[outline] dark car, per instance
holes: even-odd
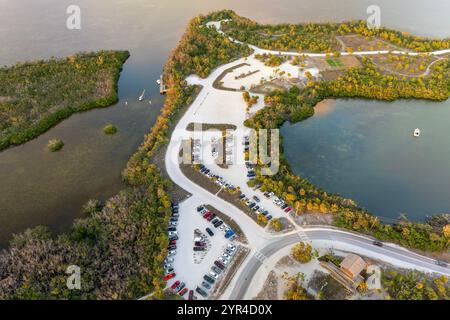
[[[200,241],[196,241],[195,243],[195,247],[196,246],[202,247],[205,246],[205,243]]]
[[[205,247],[201,247],[197,246],[193,248],[193,250],[198,252],[199,251],[205,251]]]
[[[172,217],[177,218],[179,217],[179,213],[174,213],[173,212]]]
[[[177,246],[175,245],[170,245],[166,248],[170,251],[172,250],[176,250],[177,248]]]
[[[196,292],[200,294],[202,296],[206,298],[207,297],[207,293],[202,289],[199,287],[197,287],[196,290]]]
[[[258,205],[254,206],[253,208],[250,208],[254,211],[257,211],[260,207]]]
[[[211,285],[205,281],[204,282],[203,280],[202,285],[204,288],[209,289],[211,288]]]
[[[257,205],[253,202],[251,203],[247,206],[251,209]]]
[[[283,208],[283,210],[287,208],[289,206],[287,204],[283,204],[281,207],[282,210]]]
[[[217,223],[219,220],[218,218],[214,218],[211,222],[213,225]]]
[[[167,231],[176,231],[176,228],[174,227],[169,227],[168,226]]]
[[[204,280],[211,284],[213,284],[215,281],[213,278],[208,275],[204,275],[203,278]]]
[[[204,206],[200,206],[198,207],[197,208],[197,212],[199,212],[203,210],[204,208]]]
[[[178,222],[178,218],[176,217],[172,217],[170,220],[170,222]]]
[[[383,245],[383,243],[377,240],[373,241],[373,244],[377,246],[382,247]]]
[[[441,260],[437,260],[436,259],[435,264],[442,267],[448,267],[448,263],[445,261]]]
[[[246,197],[245,194],[241,194],[239,197],[240,201],[241,200]]]
[[[188,300],[194,300],[194,291],[192,290],[189,291]]]
[[[206,228],[206,231],[211,237],[215,235],[214,234],[213,231],[209,228]]]
[[[253,198],[256,202],[260,202],[260,199],[255,195],[254,194]]]
[[[223,224],[223,221],[219,220],[215,225],[214,223],[214,227],[217,228]]]
[[[177,235],[175,235],[169,238],[170,241],[177,240],[179,239]]]
[[[225,268],[224,264],[217,260],[213,262],[215,263],[214,264],[221,269],[224,270]]]
[[[272,218],[271,214],[270,216],[269,214],[267,217],[268,220],[271,220]]]

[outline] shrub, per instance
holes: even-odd
[[[58,151],[62,149],[64,145],[63,141],[59,139],[51,139],[50,141],[49,139],[48,146],[47,144],[49,150],[52,152],[54,152]]]
[[[103,128],[103,132],[108,135],[112,135],[118,132],[117,127],[112,124],[108,124]]]
[[[304,242],[300,242],[294,246],[291,251],[293,258],[297,261],[301,263],[306,263],[311,261],[312,257],[312,248],[310,244]]]

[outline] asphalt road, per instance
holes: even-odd
[[[375,246],[372,239],[350,233],[343,232],[329,228],[316,228],[312,229],[305,229],[303,230],[310,240],[328,240],[332,242],[341,242],[355,246],[359,248],[368,250],[378,255],[385,257],[385,260],[394,259],[402,262],[406,264],[410,264],[422,269],[428,270],[428,272],[434,272],[447,275],[450,275],[450,269],[435,264],[435,260],[430,258],[419,255],[398,246],[386,244],[382,247]],[[241,272],[231,293],[228,299],[237,300],[244,299],[246,293],[251,283],[254,276],[263,263],[265,259],[261,259],[261,253],[266,259],[283,248],[294,244],[300,241],[299,234],[291,234],[273,241],[259,251],[258,257],[252,256],[249,261],[245,264],[244,268]]]

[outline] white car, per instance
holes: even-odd
[[[170,264],[174,262],[174,259],[169,257],[165,259],[164,262],[166,264]]]
[[[223,225],[219,226],[219,230],[222,231],[226,228],[226,225],[225,224],[221,224]]]
[[[171,221],[170,224],[172,226],[177,226],[178,224],[179,223],[175,221]]]
[[[173,265],[171,263],[167,263],[164,265],[164,269],[168,269],[173,268]]]
[[[169,231],[168,236],[169,234],[169,237],[173,236],[178,235],[177,231]]]
[[[219,258],[219,259],[226,267],[228,265],[229,261],[229,260],[222,257]]]
[[[217,280],[219,276],[217,276],[219,275],[214,272],[212,270],[210,273],[210,276]]]
[[[176,253],[176,250],[171,250],[168,252],[168,256],[170,257],[176,255],[177,251]]]

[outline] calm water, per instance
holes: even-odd
[[[441,102],[407,101],[403,100],[392,103],[358,100],[339,100],[331,106],[304,122],[293,124],[285,124],[282,129],[286,156],[294,172],[308,178],[317,185],[325,189],[356,200],[358,204],[383,217],[396,218],[403,212],[412,220],[420,220],[426,215],[446,212],[450,212],[450,172],[449,168],[450,160],[450,101]],[[413,130],[418,127],[422,133],[418,139],[412,136]]]
[[[132,53],[124,68],[119,85],[120,102],[115,106],[75,115],[36,139],[23,145],[0,152],[0,245],[4,245],[13,233],[38,224],[50,225],[52,229],[59,232],[67,229],[75,218],[80,216],[80,207],[90,198],[107,198],[122,188],[120,174],[127,161],[153,123],[163,102],[157,91],[155,82],[170,51],[176,44],[190,18],[199,14],[219,9],[230,8],[245,16],[267,23],[303,21],[339,21],[365,17],[365,9],[374,1],[348,0],[291,0],[281,1],[257,0],[198,0],[194,1],[178,0],[76,0],[0,0],[0,65],[9,65],[19,61],[68,55],[79,51],[103,49],[127,49]],[[447,0],[436,0],[432,2],[378,0],[382,10],[382,24],[417,34],[442,37],[448,36],[450,4]],[[65,28],[66,7],[74,2],[82,8],[82,30],[70,31]],[[61,153],[49,154],[45,147],[48,140],[55,137],[63,139],[66,145]],[[105,137],[100,130],[106,122],[113,122],[119,127],[119,133],[112,137]],[[148,97],[153,101],[152,105],[135,102],[143,88],[147,88]],[[124,107],[124,101],[129,101],[128,106]]]

